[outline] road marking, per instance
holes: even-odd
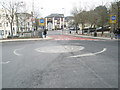
[[[13,53],[18,56],[22,56],[23,55],[16,52],[18,51],[24,48],[25,47],[19,49],[15,49],[13,52]]]
[[[50,46],[38,48],[34,49],[35,51],[45,53],[61,53],[74,52],[79,51],[84,49],[84,47],[82,46],[78,46],[64,45],[60,46],[62,45],[58,46]]]
[[[11,62],[9,61],[5,62],[0,62],[0,64],[7,64]]]
[[[80,55],[72,56],[69,57],[81,57],[88,56],[92,56],[103,53],[104,52],[108,49],[107,48],[103,48],[103,50],[95,53],[89,53]]]

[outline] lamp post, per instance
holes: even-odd
[[[63,12],[63,31],[64,29],[64,8],[62,8]]]
[[[62,33],[63,35],[64,25],[64,8],[62,8],[63,14],[63,22]]]
[[[40,8],[41,12],[40,10],[41,14],[41,18],[43,18],[43,7]]]

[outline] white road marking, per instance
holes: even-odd
[[[0,62],[0,64],[7,64],[11,62],[9,61],[5,62]]]
[[[108,49],[107,48],[103,48],[103,50],[95,53],[89,53],[80,55],[72,56],[69,57],[81,57],[88,56],[92,56],[103,53],[104,52]]]
[[[50,46],[38,48],[34,49],[35,51],[45,53],[60,53],[73,52],[79,51],[84,49],[84,47],[82,46],[72,46],[68,45],[65,45],[61,46]]]
[[[13,53],[18,56],[22,56],[23,55],[16,52],[18,51],[24,48],[25,47],[19,49],[15,49],[13,52]]]

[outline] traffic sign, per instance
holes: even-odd
[[[117,22],[116,17],[116,15],[110,15],[110,22],[111,24],[115,24]]]
[[[112,20],[116,20],[116,16],[112,16]]]
[[[39,20],[39,24],[40,26],[44,26],[45,25],[45,21],[44,18],[40,18]]]
[[[40,23],[44,23],[44,19],[40,19]]]

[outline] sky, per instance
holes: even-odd
[[[70,16],[71,14],[71,12],[75,6],[76,7],[78,8],[80,7],[88,9],[91,9],[96,7],[100,5],[111,5],[109,4],[115,0],[21,0],[21,1],[25,2],[26,4],[26,8],[28,12],[31,12],[33,10],[32,7],[33,4],[32,4],[34,1],[34,11],[39,12],[39,14],[43,17],[50,15],[51,13],[55,13],[64,14],[66,16]],[[11,0],[0,0],[2,1],[6,1],[7,2]],[[13,2],[17,0],[13,0],[12,0]],[[20,0],[18,0],[19,2]]]

